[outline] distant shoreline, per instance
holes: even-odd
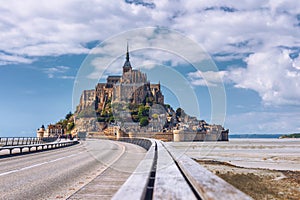
[[[229,139],[277,139],[284,135],[282,134],[229,134]]]
[[[289,134],[280,136],[280,139],[293,138],[300,138],[300,133],[292,133],[294,134]]]

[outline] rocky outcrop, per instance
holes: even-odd
[[[75,123],[76,125],[75,129],[79,132],[95,132],[100,130],[100,126],[98,122],[97,123],[97,118],[78,118],[80,119],[76,119]]]
[[[90,107],[94,105],[95,101],[95,90],[84,90],[81,96],[80,101],[78,107],[77,105],[76,113],[79,113],[88,107]]]

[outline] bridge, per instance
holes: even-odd
[[[206,199],[210,200],[217,199],[252,199],[209,171],[184,154],[183,152],[173,148],[166,143],[157,140],[141,138],[121,138],[117,141],[100,138],[91,138],[76,145],[58,146],[49,149],[45,147],[43,151],[42,146],[37,149],[39,152],[27,150],[27,153],[21,156],[13,156],[25,151],[15,149],[6,153],[10,155],[0,159],[0,199],[116,199]],[[5,150],[9,146],[2,146],[0,152]],[[36,144],[25,144],[28,145],[38,145]],[[57,143],[62,142],[52,141]],[[23,146],[19,144],[17,146]]]
[[[12,155],[14,150],[18,150],[20,155],[21,154],[23,153],[23,149],[27,149],[27,152],[31,152],[32,149],[35,148],[35,151],[42,150],[50,150],[48,149],[63,147],[73,145],[78,143],[78,141],[70,141],[64,140],[62,141],[56,137],[36,138],[38,137],[0,137],[0,152],[4,150],[8,150],[10,155]]]

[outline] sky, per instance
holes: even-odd
[[[84,79],[89,88],[108,74],[120,74],[125,54],[114,54],[115,58],[107,57],[109,52],[125,52],[127,40],[131,51],[131,63],[134,67],[150,74],[151,81],[161,81],[167,102],[174,107],[180,106],[192,114],[186,102],[180,104],[175,88],[183,90],[184,86],[179,84],[157,80],[165,69],[174,77],[178,74],[191,90],[198,102],[197,117],[210,122],[212,113],[212,100],[210,91],[217,85],[224,87],[226,112],[224,122],[224,127],[230,129],[230,133],[291,133],[300,131],[300,6],[297,0],[251,0],[235,1],[225,0],[221,1],[187,0],[118,0],[114,1],[94,0],[56,0],[48,1],[22,0],[11,0],[0,2],[0,40],[0,136],[34,136],[37,129],[43,124],[47,125],[65,117],[68,112],[74,110],[79,97],[74,94],[79,75],[85,75]],[[189,40],[200,47],[215,64],[218,70],[203,70],[193,68],[191,64],[195,60],[200,59],[201,55],[194,53],[187,61],[186,56],[195,50],[188,44]],[[127,34],[133,30],[147,30],[147,26],[159,30],[169,30],[185,37],[186,43],[171,37],[164,38],[156,32],[137,34],[129,38]],[[160,41],[165,44],[162,49],[155,41]],[[113,60],[113,63],[100,63]],[[153,33],[158,40],[154,41]],[[85,73],[81,73],[84,67]],[[91,62],[87,65],[89,58]]]

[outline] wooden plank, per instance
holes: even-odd
[[[193,187],[198,193],[200,197],[204,200],[218,200],[222,199],[241,200],[239,199],[248,200],[252,200],[252,198],[239,190],[222,179],[203,167],[195,161],[187,156],[182,152],[179,151],[168,145],[166,145],[167,149],[178,164],[180,168],[183,172],[189,181],[193,186]]]
[[[153,144],[148,151],[144,158],[140,163],[134,172],[127,180],[117,192],[113,197],[112,199],[116,200],[131,199],[144,199],[146,194],[148,181],[150,176],[151,171],[153,162],[154,161],[155,149],[154,142],[151,144]]]
[[[190,187],[183,176],[172,158],[165,148],[161,144],[161,142],[158,142],[158,153],[157,168],[156,172],[154,188],[153,199],[197,199],[194,194]]]

